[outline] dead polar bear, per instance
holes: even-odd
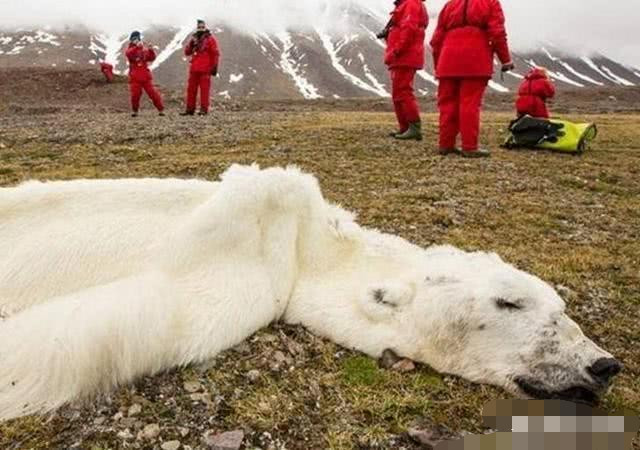
[[[357,226],[350,214],[324,201],[316,179],[295,169],[232,166],[219,183],[171,180],[126,180],[31,183],[0,190],[0,305],[9,317],[0,322],[0,420],[51,410],[68,402],[168,368],[206,360],[235,345],[274,320],[301,325],[340,344],[379,358],[385,349],[475,382],[494,384],[520,395],[594,401],[621,367],[615,359],[584,336],[579,327],[564,314],[565,304],[548,284],[509,265],[492,253],[466,253],[448,246],[422,249],[400,238]]]

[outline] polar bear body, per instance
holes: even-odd
[[[0,191],[0,309],[7,317],[0,325],[0,420],[54,409],[70,401],[172,367],[203,361],[234,345],[275,320],[304,325],[321,336],[376,357],[389,348],[406,357],[432,365],[435,369],[517,391],[516,376],[525,376],[549,390],[565,390],[576,383],[588,384],[584,371],[594,360],[611,356],[593,344],[564,313],[564,303],[548,284],[507,264],[494,254],[463,252],[448,246],[424,250],[402,239],[358,226],[350,213],[325,201],[315,178],[294,169],[233,166],[218,183],[172,180],[127,180],[32,183]],[[513,317],[499,305],[508,304],[521,311]],[[511,341],[499,347],[506,336]]]

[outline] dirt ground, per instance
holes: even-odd
[[[601,133],[590,151],[579,157],[546,152],[499,150],[510,113],[493,111],[484,115],[482,142],[495,151],[491,160],[470,160],[435,155],[436,117],[431,111],[425,115],[426,139],[423,143],[397,143],[385,136],[394,126],[393,116],[379,100],[306,104],[299,102],[220,103],[209,117],[177,117],[180,95],[174,92],[168,117],[158,117],[148,108],[135,120],[129,117],[120,97],[126,92],[126,83],[104,86],[89,75],[86,86],[74,94],[54,91],[36,103],[22,101],[4,87],[18,85],[27,92],[32,82],[5,72],[0,82],[0,185],[12,185],[27,179],[56,179],[124,177],[197,177],[213,180],[232,163],[258,163],[264,166],[294,164],[317,175],[327,198],[357,212],[361,224],[396,233],[422,246],[446,242],[467,249],[495,250],[510,262],[553,283],[567,300],[569,313],[595,341],[621,359],[626,367],[602,402],[605,409],[640,409],[640,271],[640,115],[632,112],[639,104],[620,100],[614,108],[609,97],[632,98],[637,92],[594,94],[594,106],[589,110],[587,97],[563,104],[563,109],[577,111],[568,118],[597,122]],[[261,332],[237,348],[223,353],[206,367],[192,367],[151,377],[83,405],[73,405],[45,418],[25,418],[0,425],[0,448],[156,448],[172,439],[198,449],[205,433],[243,429],[246,448],[324,449],[419,448],[406,431],[428,419],[456,431],[481,432],[481,406],[493,398],[509,398],[503,391],[435,373],[422,365],[408,374],[378,368],[374,360],[315,337],[301,328],[276,325]],[[143,431],[158,424],[159,434]],[[499,101],[488,109],[499,110]]]

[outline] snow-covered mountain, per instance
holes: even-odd
[[[383,43],[374,36],[382,28],[384,18],[365,11],[349,11],[351,26],[341,31],[331,30],[319,26],[305,31],[283,31],[274,34],[241,32],[225,26],[214,26],[212,30],[218,39],[222,50],[221,77],[216,80],[217,95],[229,98],[252,96],[259,98],[334,98],[376,96],[387,97],[390,91],[387,72],[382,62]],[[122,50],[127,41],[127,35],[95,33],[85,29],[69,29],[58,31],[46,29],[0,31],[0,67],[23,67],[27,66],[68,68],[95,65],[102,59],[114,64],[119,73],[127,73]],[[575,55],[550,45],[544,45],[535,52],[516,54],[517,70],[502,77],[496,76],[490,86],[495,91],[506,92],[515,88],[529,67],[539,65],[547,67],[551,76],[560,88],[588,88],[612,86],[640,86],[640,70],[633,68],[612,60],[603,55]],[[152,66],[157,82],[170,87],[182,86],[186,77],[187,63],[182,54],[182,48],[192,31],[190,26],[177,28],[152,28],[143,32],[145,41],[157,47],[158,58]],[[434,90],[436,84],[429,58],[428,68],[420,72],[416,85],[417,91],[424,95]]]

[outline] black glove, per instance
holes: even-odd
[[[218,66],[214,66],[211,70],[211,76],[216,77],[218,74]]]
[[[501,68],[502,73],[512,71],[515,69],[515,66],[513,62],[508,62],[510,63],[503,64]]]

